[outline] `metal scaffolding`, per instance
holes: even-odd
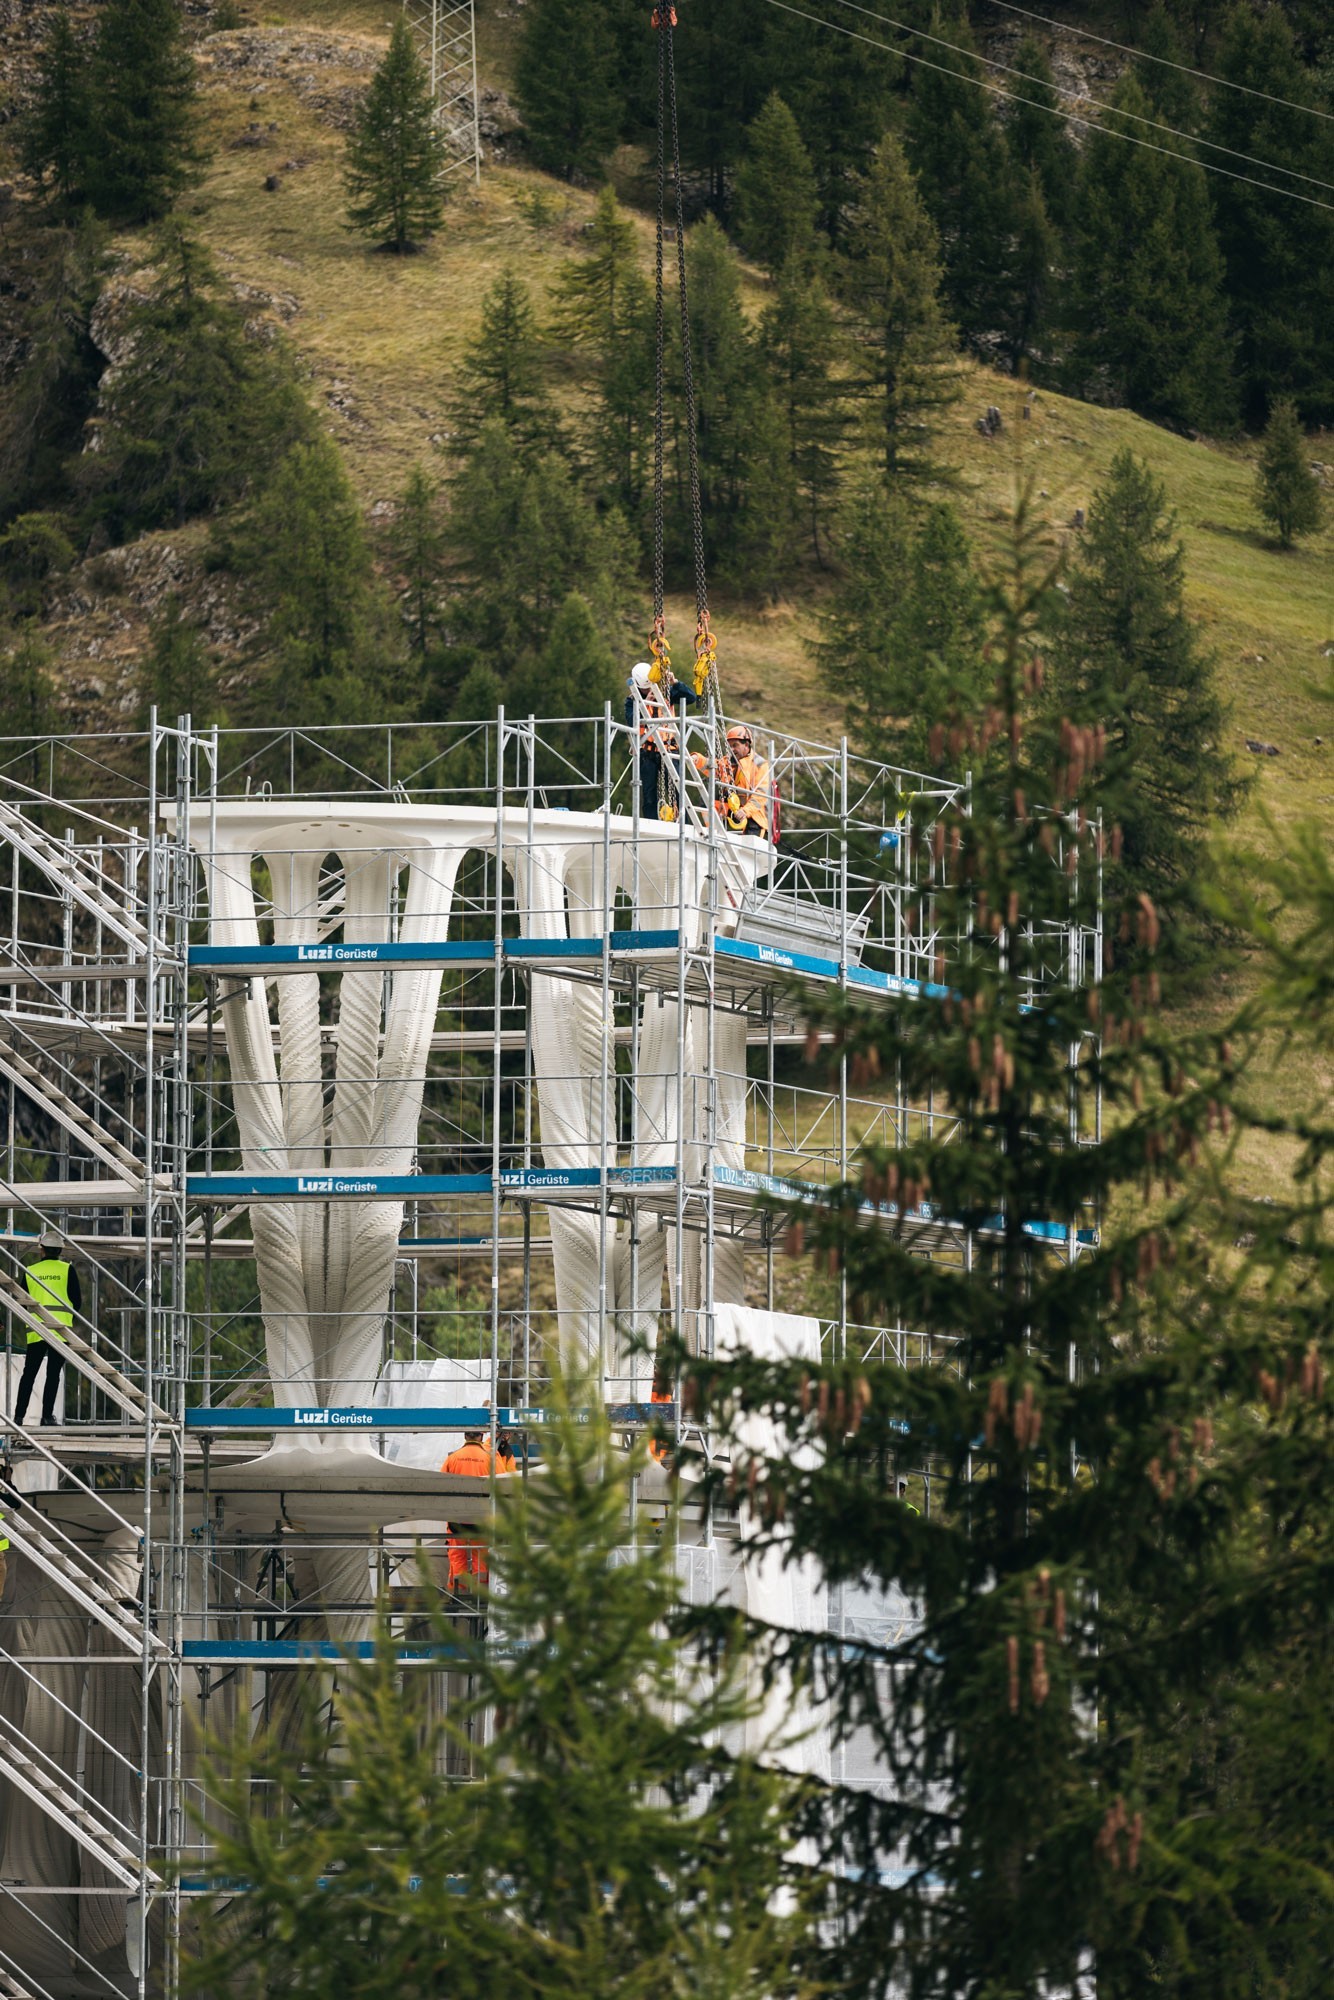
[[[468,173],[480,183],[482,161],[480,132],[474,0],[404,0],[404,13],[416,39],[428,71],[437,127],[446,153],[445,177]]]
[[[772,1196],[812,1201],[844,1179],[862,1138],[949,1134],[935,1102],[855,1095],[844,1056],[824,1084],[802,1063],[808,993],[840,991],[874,1001],[928,994],[959,943],[932,923],[933,823],[968,787],[870,764],[849,752],[757,730],[756,749],[770,766],[782,838],[738,839],[713,810],[714,720],[671,725],[682,811],[672,826],[643,817],[643,736],[607,710],[584,719],[320,730],[193,731],[187,718],[139,734],[0,743],[0,824],[9,919],[0,972],[0,1070],[7,1102],[0,1212],[0,1299],[6,1318],[3,1449],[10,1576],[0,1612],[0,1993],[174,1995],[189,1900],[209,1883],[195,1727],[271,1716],[286,1675],[364,1650],[368,1606],[408,1577],[422,1524],[484,1518],[485,1482],[441,1482],[439,1438],[464,1423],[538,1428],[549,1355],[581,1340],[627,1430],[643,1426],[651,1357],[626,1365],[610,1268],[665,1253],[667,1290],[651,1311],[709,1353],[723,1300],[783,1307]],[[396,981],[439,973],[409,1171],[384,1171],[385,1132],[351,1121],[305,1170],[257,1171],[243,1141],[228,1010],[246,1003],[279,1045],[296,980],[318,995],[314,1101],[365,1080],[338,1068],[349,1031],[335,996],[348,969],[384,982],[386,1024]],[[402,1205],[390,1297],[361,1388],[336,1406],[282,1369],[272,1303],[257,1298],[257,1239],[277,1208],[336,1217],[341,1203]],[[12,1422],[17,1364],[36,1317],[22,1277],[40,1229],[54,1229],[84,1278],[55,1426]],[[389,869],[387,936],[356,934],[351,854],[305,842],[301,894],[281,890],[284,826],[376,826],[388,826],[375,865]],[[457,847],[448,920],[424,937],[405,904],[414,817],[429,810]],[[910,1362],[940,1356],[913,1328],[854,1325],[836,1288],[819,1316],[825,1353]],[[560,1077],[539,1045],[551,1011],[589,995],[601,1050],[581,1078]],[[1051,982],[1100,971],[1097,910],[1074,905],[1042,952]],[[574,1083],[597,1098],[587,1163],[554,1165],[553,1088]],[[910,1216],[868,1210],[934,1259],[969,1259],[970,1234],[925,1203]],[[646,1021],[675,1008],[675,1068],[651,1106],[640,1060]],[[554,1278],[557,1238],[583,1216],[590,1302],[572,1310]],[[448,1678],[448,1663],[419,1641],[402,1591],[402,1666]],[[830,1613],[848,1633],[909,1614],[844,1595]],[[228,868],[258,914],[246,939],[218,917]],[[298,1454],[300,1443],[357,1431],[358,1458]],[[560,843],[557,925],[537,857]],[[1092,1218],[1050,1238],[1072,1258],[1094,1237]],[[1100,1107],[1071,1100],[1076,1129],[1095,1129]]]

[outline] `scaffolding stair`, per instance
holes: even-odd
[[[130,1841],[131,1830],[111,1820],[104,1810],[93,1811],[30,1754],[32,1747],[14,1724],[0,1714],[0,1766],[6,1779],[17,1787],[128,1891],[139,1892],[146,1872],[151,1886],[159,1886],[154,1871],[141,1869],[138,1853]]]
[[[13,1547],[56,1583],[94,1619],[136,1655],[143,1651],[144,1633],[137,1609],[116,1596],[82,1559],[68,1553],[50,1522],[38,1527],[29,1503],[18,1513],[10,1503],[5,1512],[5,1532]],[[149,1633],[149,1647],[159,1656],[167,1650],[157,1635]]]
[[[36,2000],[32,1990],[21,1982],[17,1976],[3,1966],[0,1966],[0,2000]]]
[[[113,1136],[91,1114],[73,1103],[56,1082],[49,1078],[27,1057],[11,1046],[0,1054],[0,1073],[42,1107],[50,1118],[73,1136],[104,1165],[135,1182],[142,1179],[142,1165],[132,1151]]]
[[[136,1423],[143,1423],[147,1414],[155,1423],[168,1424],[172,1421],[168,1413],[155,1404],[147,1404],[143,1392],[108,1361],[73,1327],[61,1327],[61,1342],[67,1363],[100,1388]],[[30,1329],[46,1337],[51,1331],[49,1323],[26,1291],[7,1273],[0,1271],[0,1307],[7,1307]]]
[[[16,807],[0,801],[0,834],[59,888],[67,892],[86,911],[129,946],[133,956],[148,957],[149,936],[145,926],[110,895],[100,876],[90,869],[77,850],[47,834]]]

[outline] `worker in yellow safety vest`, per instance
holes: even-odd
[[[14,1416],[15,1423],[22,1427],[34,1385],[45,1361],[46,1370],[42,1399],[42,1425],[53,1424],[58,1387],[65,1362],[65,1330],[72,1328],[75,1314],[83,1309],[78,1273],[65,1255],[59,1235],[47,1229],[39,1240],[40,1257],[26,1269],[26,1286],[43,1328],[28,1327],[25,1359]]]
[[[5,1521],[4,1507],[0,1505],[0,1599],[4,1595],[7,1579],[7,1556],[10,1545],[9,1541],[4,1531]]]

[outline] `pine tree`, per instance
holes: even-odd
[[[1058,235],[1048,213],[1040,173],[1034,167],[1019,192],[1015,213],[1014,261],[1010,291],[1010,315],[1003,332],[1006,353],[1012,369],[1017,375],[1025,362],[1034,357],[1051,315],[1060,247]]]
[[[1257,473],[1257,502],[1261,516],[1277,530],[1282,548],[1289,548],[1295,539],[1315,532],[1321,524],[1323,511],[1320,485],[1310,466],[1306,444],[1293,402],[1280,400],[1274,407],[1264,437]]]
[[[115,532],[175,524],[228,505],[244,491],[258,467],[279,455],[308,428],[308,411],[281,352],[248,341],[242,311],[224,286],[209,255],[178,221],[164,225],[156,245],[157,277],[150,291],[127,316],[128,354],[104,396],[100,448],[81,469],[85,484],[98,496],[99,511]]]
[[[1010,333],[1015,316],[1014,244],[1018,229],[1019,180],[990,96],[976,88],[983,74],[972,52],[971,37],[965,24],[950,34],[962,52],[949,56],[949,70],[922,67],[915,73],[905,143],[921,198],[934,223],[940,240],[945,307],[967,341],[983,351]]]
[[[1161,0],[1156,0],[1135,38],[1141,59],[1136,63],[1135,74],[1158,119],[1185,132],[1197,131],[1200,107],[1197,83],[1189,74],[1185,47],[1178,25]]]
[[[401,584],[400,606],[407,630],[410,652],[421,658],[429,651],[441,619],[441,594],[448,567],[447,556],[448,536],[440,505],[440,489],[419,464],[413,467],[401,496],[390,539],[390,553]]]
[[[440,225],[444,202],[444,146],[436,121],[430,80],[406,20],[400,16],[393,28],[387,53],[370,82],[348,142],[345,175],[349,218],[355,227],[380,239],[385,247],[398,254],[413,250]]]
[[[1070,369],[1077,385],[1166,423],[1224,432],[1235,422],[1236,400],[1223,290],[1223,268],[1210,216],[1204,171],[1180,143],[1160,134],[1162,151],[1124,143],[1142,129],[1112,114],[1088,141],[1080,171],[1072,294],[1076,331]],[[1150,105],[1132,76],[1119,83],[1113,100],[1117,110],[1148,117]]]
[[[1056,700],[1077,723],[1106,731],[1105,759],[1098,797],[1120,834],[1106,870],[1115,893],[1150,897],[1166,924],[1159,959],[1165,968],[1184,968],[1197,959],[1212,927],[1205,897],[1212,826],[1235,815],[1245,791],[1223,744],[1227,713],[1218,689],[1216,667],[1184,605],[1184,557],[1163,487],[1128,449],[1115,457],[1106,483],[1095,496],[1052,646]]]
[[[930,738],[933,724],[956,701],[970,711],[982,692],[983,601],[957,514],[945,503],[929,508],[918,530],[903,500],[876,483],[861,490],[849,506],[837,547],[843,575],[826,616],[817,660],[831,697],[845,708],[848,733],[863,752],[879,760],[920,770],[943,768],[939,749],[933,756]]]
[[[108,0],[99,18],[92,55],[90,93],[95,113],[86,164],[86,189],[97,213],[117,223],[137,223],[159,218],[197,177],[202,162],[197,139],[195,70],[184,36],[179,0]]]
[[[754,413],[764,390],[761,362],[742,307],[738,261],[717,221],[710,216],[691,232],[688,250],[688,283],[698,439],[700,488],[706,535],[715,562],[725,568],[735,557],[737,525],[745,503]],[[670,522],[678,555],[688,557],[691,545],[688,499],[687,442],[683,420],[684,387],[679,336],[674,322],[671,354],[672,483],[675,505]]]
[[[83,191],[90,162],[93,115],[87,51],[78,42],[66,9],[57,10],[36,60],[36,81],[30,104],[20,124],[20,154],[25,172],[51,195],[58,207],[67,212],[75,208]]]
[[[551,447],[558,431],[546,384],[546,359],[530,293],[513,271],[507,268],[483,296],[479,336],[466,350],[453,402],[453,444],[463,456],[472,450],[486,425],[499,424],[514,448],[527,454]]]
[[[587,252],[563,262],[551,287],[553,333],[573,346],[588,348],[601,356],[616,342],[638,297],[637,284],[642,281],[634,224],[622,213],[611,185],[599,189],[592,220],[586,232]]]
[[[1275,195],[1244,180],[1211,179],[1213,207],[1224,264],[1231,328],[1235,334],[1245,422],[1258,429],[1276,399],[1292,397],[1306,424],[1328,424],[1334,416],[1334,216],[1321,207]],[[1215,62],[1220,77],[1245,88],[1212,91],[1204,134],[1215,144],[1272,164],[1280,172],[1262,178],[1330,200],[1320,187],[1288,179],[1294,173],[1334,184],[1334,125],[1314,113],[1328,108],[1317,79],[1301,62],[1283,9],[1235,6],[1228,15]]]
[[[850,417],[839,367],[847,343],[822,280],[799,261],[785,264],[778,274],[774,296],[760,320],[759,344],[786,433],[788,457],[799,495],[803,523],[817,561],[824,561],[824,539],[840,485],[842,456]]]
[[[840,272],[840,289],[849,309],[854,350],[853,392],[862,404],[864,435],[882,462],[886,477],[931,478],[939,471],[931,453],[931,426],[957,394],[952,335],[941,304],[938,241],[897,138],[888,133],[877,148],[870,170],[858,186],[856,202],[847,226],[847,245]]]
[[[8,630],[0,625],[0,744],[6,739],[41,739],[59,727],[60,719],[52,673],[53,653],[32,623]],[[48,790],[49,761],[44,744],[35,740],[25,749],[9,741],[1,752],[7,776],[35,790]],[[33,801],[27,808],[41,822],[42,808]]]
[[[265,701],[284,718],[347,720],[375,713],[378,690],[369,668],[369,643],[378,612],[370,551],[359,507],[335,444],[319,434],[289,450],[256,500],[232,547],[232,559],[269,613],[265,631],[275,650]]]
[[[353,1990],[367,2000],[426,2000],[446,1976],[450,1993],[525,1992],[562,2000],[654,1994],[794,2000],[812,1991],[802,1977],[804,1902],[787,1887],[794,1781],[722,1746],[723,1733],[747,1712],[733,1660],[696,1664],[669,1633],[679,1593],[673,1539],[632,1514],[631,1479],[638,1465],[613,1450],[604,1417],[579,1422],[558,1384],[552,1398],[565,1412],[548,1433],[540,1478],[499,1481],[490,1563],[503,1588],[488,1599],[488,1640],[475,1640],[440,1609],[428,1612],[431,1640],[466,1654],[469,1690],[462,1705],[438,1721],[407,1695],[386,1616],[373,1663],[340,1670],[340,1720],[332,1736],[312,1700],[290,1751],[274,1730],[253,1748],[239,1739],[214,1754],[211,1788],[219,1806],[218,1871],[249,1885],[225,1923],[206,1916],[191,1991],[284,1994]],[[466,1783],[443,1775],[446,1758],[464,1753],[473,1773]]]
[[[813,258],[819,201],[811,159],[792,113],[779,95],[774,92],[748,130],[746,154],[735,176],[736,233],[743,247],[774,275],[791,263],[809,262]]]
[[[601,515],[575,482],[565,461],[550,453],[530,459],[516,457],[504,427],[494,420],[483,428],[472,454],[450,489],[449,548],[453,586],[449,604],[450,628],[460,646],[475,649],[485,664],[507,676],[545,647],[555,615],[572,590],[590,603],[603,631],[614,629],[627,592],[629,563],[624,523],[613,513]]]
[[[621,107],[615,87],[614,42],[606,0],[529,0],[515,67],[515,93],[534,164],[565,178],[597,175],[615,146],[621,123]]]
[[[1044,937],[1091,918],[1099,834],[1078,812],[1095,740],[1067,726],[1057,769],[1034,759],[1033,671],[1050,576],[1024,509],[994,611],[988,710],[937,718],[978,774],[970,797],[940,812],[936,864],[913,913],[942,944],[937,991],[875,1009],[835,997],[807,1007],[856,1075],[894,1074],[906,1102],[935,1104],[935,1118],[862,1149],[846,1185],[790,1208],[792,1248],[839,1272],[857,1322],[920,1328],[929,1362],[698,1362],[682,1392],[693,1419],[759,1412],[779,1430],[774,1449],[710,1473],[718,1493],[745,1491],[837,1580],[873,1577],[913,1607],[883,1643],[791,1633],[788,1658],[822,1665],[844,1728],[870,1732],[883,1779],[872,1796],[831,1791],[822,1851],[837,1862],[826,1974],[838,1992],[1038,1998],[1058,1992],[1173,1993],[1183,2000],[1283,1991],[1266,1966],[1272,1939],[1309,1952],[1313,1913],[1329,1935],[1328,1830],[1294,1809],[1271,1831],[1190,1765],[1244,1675],[1292,1754],[1275,1646],[1299,1646],[1314,1620],[1324,1649],[1328,1510],[1311,1508],[1311,1477],[1328,1440],[1332,1314],[1310,1263],[1284,1293],[1237,1269],[1235,1212],[1191,1158],[1226,1171],[1219,1105],[1237,1102],[1242,1044],[1164,1019],[1117,939],[1123,914],[1147,954],[1158,922],[1151,906],[1113,896],[1104,981],[1095,985],[1092,954],[1049,954]],[[923,1256],[919,1203],[958,1227],[958,1257]],[[901,1504],[897,1479],[930,1471],[930,1515]],[[1095,1131],[1086,1094],[1097,1080],[1108,1112]]]
[[[730,553],[719,572],[751,595],[775,603],[793,574],[803,526],[798,476],[791,455],[789,430],[774,394],[761,392],[754,398],[749,419],[745,487]]]
[[[172,593],[165,602],[152,628],[150,649],[140,668],[141,727],[146,727],[149,708],[157,706],[160,722],[173,725],[179,716],[189,714],[194,728],[206,728],[222,720],[216,669],[201,629],[189,619],[178,596]]]

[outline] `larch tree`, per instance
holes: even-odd
[[[182,10],[178,0],[108,0],[99,17],[91,57],[89,91],[93,114],[85,166],[85,191],[98,214],[120,224],[142,223],[164,216],[178,196],[196,181],[203,162],[198,141],[197,93],[193,59],[184,39]]]
[[[202,729],[224,720],[220,702],[216,664],[200,626],[189,617],[178,595],[173,593],[165,602],[151,629],[149,650],[141,663],[139,679],[141,727],[146,727],[149,710],[156,705],[160,722],[173,726],[180,715],[189,715],[193,727]]]
[[[800,501],[802,522],[816,560],[824,563],[830,518],[839,492],[850,414],[845,388],[838,371],[846,350],[846,338],[823,280],[800,259],[786,263],[778,273],[774,293],[760,320],[759,345],[786,434],[788,456]]]
[[[466,348],[451,404],[453,451],[466,458],[487,425],[499,425],[517,451],[528,455],[550,448],[559,432],[547,384],[547,357],[530,292],[512,269],[505,269],[483,296],[478,337]]]
[[[1090,504],[1088,524],[1068,576],[1068,593],[1052,628],[1053,690],[1058,710],[1081,726],[1102,729],[1106,743],[1095,798],[1119,833],[1104,865],[1114,892],[1151,898],[1164,930],[1156,960],[1166,972],[1197,966],[1213,932],[1206,891],[1211,830],[1237,813],[1245,789],[1224,744],[1227,716],[1214,661],[1184,603],[1184,557],[1164,489],[1145,464],[1124,448]]]
[[[1019,168],[1038,174],[1045,207],[1057,231],[1063,231],[1070,221],[1075,182],[1077,159],[1069,134],[1062,100],[1056,89],[1047,50],[1030,31],[1021,36],[1012,65],[1022,76],[1014,82],[1015,102],[1010,106],[1005,128],[1010,155]]]
[[[952,332],[942,302],[938,238],[898,139],[886,133],[856,191],[855,202],[846,226],[846,248],[839,267],[839,291],[848,308],[853,362],[849,388],[861,409],[864,438],[879,460],[887,478],[931,479],[941,469],[932,451],[932,436],[940,415],[958,396]]]
[[[389,541],[390,555],[401,583],[400,607],[407,633],[409,650],[420,659],[429,652],[441,622],[443,590],[448,571],[448,535],[442,507],[440,485],[418,464],[413,466],[399,501]]]
[[[585,428],[585,447],[607,496],[630,516],[637,514],[643,496],[651,437],[652,410],[643,388],[653,368],[653,299],[639,259],[634,223],[621,211],[610,186],[599,190],[585,253],[560,265],[553,287],[552,339],[568,344],[575,365],[590,384],[593,401]]]
[[[1293,402],[1284,400],[1275,403],[1263,440],[1257,471],[1257,502],[1261,516],[1273,526],[1284,549],[1289,548],[1297,538],[1314,533],[1321,525],[1323,510],[1320,485],[1310,463],[1306,441]]]
[[[846,509],[836,547],[842,575],[826,612],[817,658],[830,697],[844,706],[849,734],[863,752],[883,761],[920,770],[943,768],[939,745],[933,756],[931,732],[934,719],[947,712],[951,704],[974,705],[982,688],[983,599],[957,515],[946,503],[934,504],[916,524],[904,500],[876,481],[856,493]]]
[[[1087,143],[1080,169],[1071,293],[1075,334],[1069,367],[1078,391],[1120,403],[1163,423],[1220,433],[1235,425],[1237,405],[1223,286],[1224,268],[1213,226],[1205,172],[1181,142],[1157,133],[1154,150],[1128,142],[1142,136],[1143,128],[1117,113],[1151,116],[1149,102],[1132,75],[1116,86],[1115,109]]]
[[[429,76],[407,21],[401,17],[394,24],[387,53],[375,73],[360,106],[348,142],[344,177],[351,223],[399,255],[413,250],[438,227],[443,216],[445,150],[436,117]]]
[[[794,116],[777,92],[772,94],[748,130],[746,151],[736,173],[734,194],[736,235],[742,246],[774,275],[793,262],[810,262],[814,256],[819,198],[811,159]]]

